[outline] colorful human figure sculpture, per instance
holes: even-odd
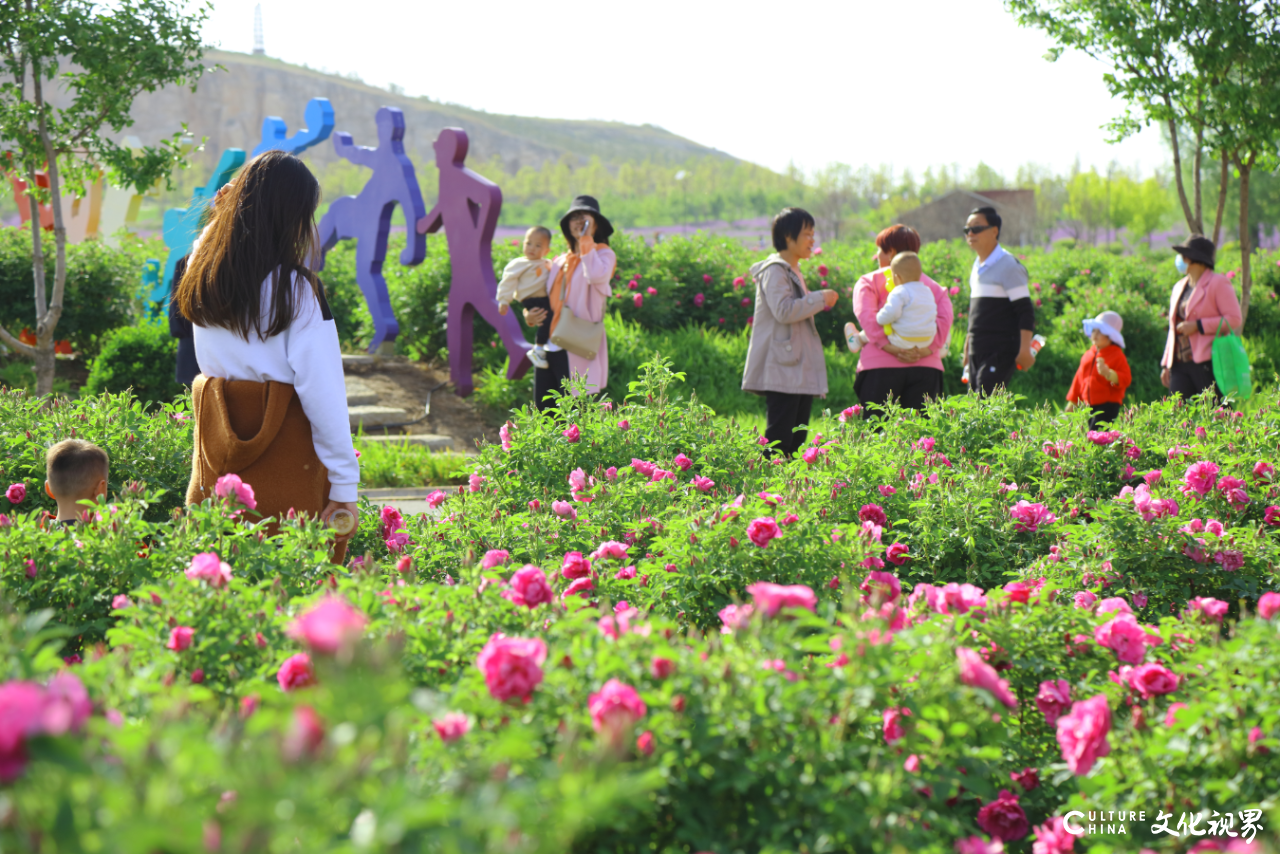
[[[26,193],[28,183],[24,179],[14,176],[10,178],[13,191],[14,199],[17,204],[20,218],[22,224],[27,224],[31,220],[30,200]],[[53,230],[53,210],[50,204],[42,203],[37,203],[40,226],[45,230]],[[47,173],[38,171],[35,175],[37,187],[49,189]]]
[[[162,302],[167,300],[171,287],[174,270],[178,261],[190,253],[195,240],[200,233],[205,210],[219,189],[230,181],[235,172],[244,164],[246,157],[244,150],[236,148],[224,150],[209,181],[194,191],[192,199],[187,208],[175,208],[165,211],[162,226],[163,239],[169,250],[160,282],[146,296],[146,302]]]
[[[104,181],[100,175],[88,189],[88,195],[81,197],[64,193],[61,198],[64,226],[68,243],[77,244],[99,234],[99,221],[103,203]],[[21,221],[24,225],[31,219],[30,201],[26,194],[27,182],[17,177],[10,178]],[[41,227],[46,231],[54,228],[53,210],[50,204],[38,203],[38,210]],[[49,185],[47,172],[36,172],[37,187],[48,189]]]
[[[351,134],[340,132],[333,134],[334,148],[339,156],[355,164],[371,168],[373,173],[359,195],[342,197],[334,201],[322,219],[319,228],[322,252],[326,253],[341,239],[356,238],[356,278],[367,303],[375,329],[368,351],[374,353],[384,341],[395,341],[399,328],[390,304],[386,282],[382,274],[393,212],[397,203],[401,206],[406,223],[419,222],[425,209],[413,164],[405,153],[403,142],[405,127],[403,112],[397,108],[383,107],[376,114],[379,143],[377,148],[354,146]],[[400,257],[401,265],[414,266],[425,259],[425,236],[410,228],[407,235],[407,244]],[[323,258],[318,268],[323,269]]]
[[[158,288],[161,281],[161,266],[159,261],[155,259],[147,259],[142,266],[141,284],[137,296],[139,300],[146,302],[151,301],[151,296]],[[155,325],[163,322],[163,315],[157,315],[150,312],[144,312],[141,325]]]
[[[332,132],[335,125],[335,117],[333,108],[327,98],[317,97],[310,100],[305,108],[304,117],[307,126],[290,137],[287,137],[287,124],[282,118],[274,116],[264,118],[261,131],[261,142],[251,151],[250,159],[270,150],[280,150],[296,155],[328,138]]]
[[[496,299],[497,280],[494,272],[491,245],[502,202],[501,190],[497,185],[463,165],[469,146],[468,136],[461,128],[445,128],[434,143],[439,177],[439,198],[431,212],[417,221],[417,233],[424,234],[444,228],[449,249],[452,279],[448,300],[446,335],[450,361],[451,378],[459,395],[466,396],[472,392],[473,319],[476,311],[500,334],[509,355],[507,378],[520,378],[531,365],[528,355],[530,347],[514,314],[500,315]]]
[[[158,178],[145,193],[138,193],[133,186],[118,186],[109,182],[105,185],[99,221],[98,235],[106,245],[115,248],[119,246],[119,233],[122,229],[129,231],[136,225],[144,197],[156,198],[163,183],[163,178]],[[130,149],[135,155],[141,155],[143,147],[139,137],[129,136],[123,141],[123,147]],[[180,141],[180,152],[188,157],[195,147],[194,139],[188,135]]]

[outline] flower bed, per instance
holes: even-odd
[[[763,458],[757,435],[682,399],[667,366],[648,364],[626,405],[577,400],[559,420],[521,412],[473,464],[468,484],[433,496],[431,514],[407,519],[390,510],[364,513],[347,568],[327,564],[323,531],[312,523],[286,520],[278,537],[264,537],[242,488],[170,522],[148,510],[164,497],[137,490],[84,526],[53,530],[14,504],[0,524],[0,595],[17,610],[0,620],[7,682],[0,691],[0,772],[7,785],[0,843],[18,849],[36,836],[98,850],[904,851],[1259,851],[1273,843],[1280,744],[1280,583],[1277,579],[1276,391],[1265,392],[1247,419],[1204,402],[1155,404],[1128,412],[1112,433],[1088,433],[1084,415],[1015,410],[1010,399],[943,401],[925,417],[903,412],[874,425],[845,410],[819,420],[804,453],[791,462]],[[1071,811],[1144,812],[1122,834],[1071,835]],[[1194,840],[1151,832],[1161,814],[1177,819],[1203,811]]]

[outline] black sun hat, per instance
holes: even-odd
[[[607,218],[600,213],[599,204],[595,198],[587,195],[576,196],[568,211],[564,214],[560,222],[562,232],[570,245],[574,245],[574,238],[569,227],[569,219],[574,213],[583,212],[589,214],[593,220],[595,225],[593,239],[598,242],[607,241],[614,231],[613,227]]]
[[[1189,261],[1200,263],[1211,269],[1214,268],[1216,248],[1212,240],[1200,235],[1192,235],[1181,245],[1176,245],[1172,247],[1174,251],[1179,253]]]

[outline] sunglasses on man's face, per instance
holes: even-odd
[[[979,226],[968,226],[963,229],[963,233],[967,235],[972,234],[979,234],[994,226],[988,225],[981,225]]]

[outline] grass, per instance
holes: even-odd
[[[362,436],[356,436],[355,446],[360,455],[361,485],[365,488],[414,487],[465,482],[466,477],[467,456],[451,452],[438,452],[407,442],[390,443],[365,441]]]

